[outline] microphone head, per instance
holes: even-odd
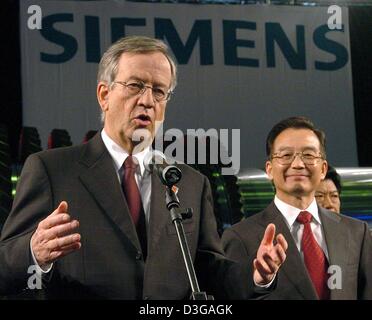
[[[163,183],[169,187],[171,187],[176,184],[180,181],[182,177],[182,173],[180,169],[177,167],[173,165],[169,165],[163,169],[161,173],[161,179]]]
[[[145,155],[144,162],[145,169],[151,172],[155,171],[158,175],[162,183],[167,186],[171,187],[180,181],[182,177],[182,172],[177,166],[173,165],[167,163],[165,155],[161,152],[157,150],[152,150]]]

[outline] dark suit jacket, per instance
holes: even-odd
[[[53,212],[62,199],[67,201],[70,215],[80,222],[79,232],[82,237],[82,249],[56,261],[46,283],[46,297],[59,298],[161,299],[183,299],[189,297],[190,289],[187,275],[175,230],[165,205],[165,189],[156,175],[152,176],[151,208],[148,235],[148,252],[146,264],[142,258],[140,243],[115,171],[112,159],[103,143],[99,133],[94,138],[84,145],[46,151],[31,155],[25,163],[17,188],[17,192],[13,207],[2,231],[0,253],[0,294],[7,294],[26,287],[28,277],[27,270],[32,260],[30,253],[30,239],[39,222]],[[210,186],[207,178],[186,165],[180,165],[183,175],[178,194],[183,207],[192,207],[194,211],[193,217],[185,222],[184,226],[192,257],[195,262],[202,290],[223,297],[227,289],[215,288],[226,280],[226,286],[230,285],[227,274],[232,262],[225,258],[216,228]]]
[[[288,242],[287,258],[279,271],[271,293],[265,298],[272,299],[317,299],[316,293],[296,245],[283,216],[273,202],[266,209],[259,213],[238,223],[225,231],[222,237],[226,254],[231,258],[242,263],[250,261],[249,266],[252,270],[252,264],[266,228],[269,223],[274,223],[276,227],[276,233],[282,233]],[[340,266],[342,273],[342,289],[331,290],[331,299],[372,299],[372,240],[367,224],[343,215],[333,213],[320,207],[319,214],[321,220],[329,255],[329,264]],[[253,286],[245,288],[243,299],[251,295]]]

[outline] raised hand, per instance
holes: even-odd
[[[254,280],[256,284],[265,285],[269,283],[273,278],[286,258],[286,251],[288,247],[287,241],[282,234],[276,235],[276,244],[274,244],[275,231],[276,229],[274,224],[269,224],[266,229],[265,233],[257,252],[257,258],[253,261],[254,273]]]
[[[80,248],[81,246],[81,237],[79,233],[72,233],[79,225],[78,220],[72,220],[68,212],[68,205],[66,201],[62,201],[56,209],[46,218],[39,223],[37,228],[31,239],[31,249],[40,267],[46,266],[53,262],[57,259],[66,255]]]

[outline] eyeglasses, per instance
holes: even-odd
[[[283,165],[287,165],[292,163],[296,157],[298,155],[304,164],[310,165],[314,165],[318,160],[319,159],[323,159],[323,155],[318,155],[314,153],[307,151],[303,152],[299,152],[293,153],[295,152],[290,152],[276,153],[271,156],[271,159],[277,159],[278,163]]]
[[[170,99],[171,95],[173,92],[170,90],[165,90],[164,88],[158,87],[154,87],[146,84],[140,81],[127,82],[119,81],[115,81],[112,83],[117,83],[123,86],[127,89],[128,94],[132,96],[145,94],[144,93],[147,88],[151,89],[152,93],[154,99],[158,102],[168,101]]]

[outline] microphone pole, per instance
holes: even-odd
[[[166,188],[166,206],[170,213],[171,219],[176,231],[184,262],[192,291],[191,300],[214,300],[213,296],[208,295],[200,290],[192,259],[183,225],[183,220],[191,218],[193,213],[192,208],[184,209],[180,208],[180,202],[175,191],[178,188],[174,185],[181,180],[182,174],[180,169],[173,165],[166,165],[165,156],[160,151],[154,150],[150,158],[144,160],[145,166],[151,171],[155,171],[162,183]]]
[[[171,218],[176,230],[180,246],[182,253],[188,276],[192,292],[191,300],[213,300],[213,296],[207,296],[206,292],[201,292],[199,286],[198,282],[186,237],[182,223],[183,219],[188,219],[192,217],[192,209],[188,208],[185,210],[180,209],[180,203],[178,198],[174,190],[174,186],[170,186],[166,185],[166,204],[167,208],[170,212]]]

